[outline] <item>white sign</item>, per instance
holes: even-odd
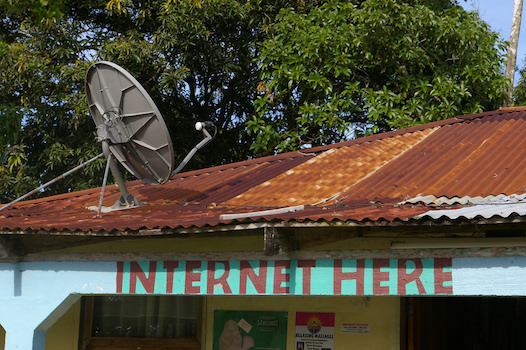
[[[370,324],[368,323],[358,323],[350,322],[344,323],[346,322],[342,323],[341,324],[341,333],[356,334],[369,334],[370,332]]]

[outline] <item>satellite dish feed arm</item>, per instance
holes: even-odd
[[[212,122],[207,121],[203,122],[197,122],[195,125],[196,130],[202,131],[205,136],[205,138],[198,143],[187,155],[176,169],[172,172],[171,176],[172,176],[180,172],[186,165],[199,149],[203,148],[206,145],[214,138],[217,131],[215,126]],[[213,137],[205,127],[210,126],[214,127],[215,131]]]

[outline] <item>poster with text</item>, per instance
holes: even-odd
[[[258,311],[243,311],[215,310],[214,315],[213,344],[213,350],[286,350],[287,326],[287,322],[288,312]]]
[[[295,339],[295,350],[334,350],[334,330],[335,318],[334,313],[320,313],[296,312]]]

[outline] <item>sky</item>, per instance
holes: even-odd
[[[491,26],[493,30],[499,33],[504,40],[508,41],[510,35],[514,4],[514,0],[458,0],[460,5],[467,10],[474,10],[478,11],[481,18]],[[517,57],[517,65],[520,69],[525,66],[526,44],[526,14],[524,10],[526,9],[526,4],[525,2],[523,9],[521,29],[519,39]],[[515,85],[517,82],[517,74],[515,80]]]

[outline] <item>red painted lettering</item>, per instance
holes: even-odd
[[[382,286],[380,282],[389,281],[389,271],[382,271],[381,268],[389,267],[390,263],[389,259],[373,259],[373,295],[380,295],[389,294],[389,286]]]
[[[452,258],[434,258],[434,268],[435,294],[453,294],[452,279],[452,271],[444,271],[444,268],[452,269]],[[444,285],[445,281],[452,285],[444,286]]]
[[[185,282],[185,294],[200,294],[200,286],[194,286],[193,283],[201,280],[201,272],[194,272],[195,269],[201,268],[201,261],[186,261]]]
[[[316,265],[316,261],[314,260],[299,260],[298,263],[298,267],[302,269],[303,271],[302,295],[310,295],[311,293],[311,269],[315,267]]]
[[[116,293],[122,293],[123,282],[124,264],[123,262],[117,262],[117,267],[116,286]]]
[[[334,279],[333,286],[335,295],[338,295],[342,294],[342,281],[347,280],[355,280],[356,291],[356,295],[364,295],[364,259],[356,259],[356,272],[343,272],[342,259],[334,260]]]
[[[216,285],[218,285],[222,287],[224,294],[233,294],[227,280],[230,271],[229,266],[229,261],[221,261],[217,262],[223,264],[225,269],[224,273],[218,278],[215,278],[216,262],[213,261],[208,261],[207,280],[207,294],[214,294],[214,290]]]
[[[416,282],[417,289],[419,294],[426,294],[424,286],[420,278],[423,271],[423,265],[421,259],[399,259],[398,262],[398,294],[407,295],[407,285],[412,282]],[[407,264],[409,260],[415,264],[415,269],[411,272],[407,274]]]
[[[290,274],[282,271],[290,268],[290,261],[284,260],[282,261],[275,261],[274,278],[274,283],[273,294],[289,294],[290,290],[289,286],[282,286],[282,284],[290,281]]]
[[[179,262],[177,261],[165,261],[163,265],[164,269],[168,270],[167,271],[166,292],[168,294],[174,293],[173,292],[174,269],[178,268]]]
[[[247,290],[247,279],[250,279],[256,290],[258,294],[266,294],[267,270],[267,261],[261,260],[263,261],[259,261],[259,277],[255,272],[249,261],[240,261],[240,294],[246,294]]]
[[[135,261],[130,261],[130,294],[136,293],[137,280],[139,280],[142,285],[147,293],[154,293],[156,273],[157,262],[153,261],[149,262],[149,269],[148,278],[142,269],[139,263]]]

